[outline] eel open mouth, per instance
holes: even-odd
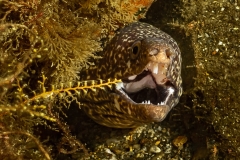
[[[174,94],[176,92],[176,88],[173,84],[167,77],[168,65],[163,63],[158,63],[150,61],[145,67],[141,73],[137,75],[133,75],[129,77],[122,79],[122,83],[117,85],[117,89],[125,99],[129,100],[133,103],[143,104],[164,105],[166,105],[169,100]]]

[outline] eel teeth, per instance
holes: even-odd
[[[150,100],[147,101],[147,100],[143,101],[142,100],[142,104],[151,104]]]
[[[156,62],[153,67],[153,72],[154,74],[158,74],[158,64]]]
[[[165,103],[163,102],[159,103],[156,104],[158,105],[165,105]]]

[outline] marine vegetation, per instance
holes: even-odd
[[[74,101],[80,105],[82,104],[76,98],[76,94],[83,94],[89,90],[94,90],[94,88],[101,88],[108,87],[116,83],[115,79],[100,81],[93,80],[85,81],[79,81],[79,72],[90,65],[94,65],[93,60],[101,57],[101,52],[106,43],[114,36],[116,29],[144,17],[153,0],[141,0],[137,1],[133,0],[101,1],[102,0],[79,1],[75,0],[67,1],[15,0],[11,1],[5,0],[1,0],[0,5],[0,108],[0,155],[1,159],[50,159],[54,156],[53,152],[56,148],[45,143],[49,140],[40,140],[40,134],[34,129],[40,125],[56,130],[61,133],[62,137],[57,147],[58,152],[65,154],[71,154],[77,151],[82,150],[86,156],[88,152],[84,145],[72,135],[68,125],[64,121],[61,115],[64,115],[64,108],[68,108],[70,103]]]

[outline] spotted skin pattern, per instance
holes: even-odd
[[[181,64],[181,54],[177,44],[173,38],[164,32],[148,24],[137,22],[138,23],[133,23],[121,29],[105,48],[103,58],[98,61],[95,65],[80,73],[81,80],[95,80],[122,79],[134,75],[140,74],[148,63],[155,60],[157,58],[150,53],[153,48],[167,48],[170,54],[169,59],[169,63],[167,66],[166,78],[171,82],[175,89],[174,95],[170,96],[166,103],[158,105],[137,103],[120,91],[117,84],[103,89],[98,89],[95,91],[88,92],[87,94],[78,96],[82,104],[82,108],[88,116],[98,123],[105,126],[117,128],[133,128],[147,123],[163,121],[170,110],[177,104],[182,93]],[[133,47],[136,43],[140,43],[141,50],[135,58],[133,52]]]

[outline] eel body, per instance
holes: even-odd
[[[162,121],[173,107],[177,104],[182,93],[181,64],[181,54],[178,46],[174,39],[164,32],[148,24],[137,22],[138,23],[133,23],[121,29],[105,48],[103,58],[99,60],[96,64],[80,74],[82,80],[98,80],[119,79],[121,80],[110,87],[89,92],[85,95],[78,96],[83,106],[82,108],[88,116],[98,123],[105,126],[117,128],[133,128],[148,123]]]

